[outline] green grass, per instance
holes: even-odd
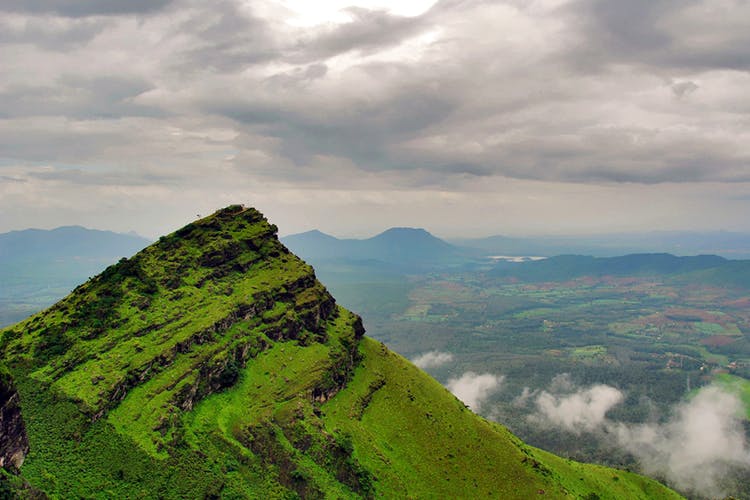
[[[377,342],[362,338],[361,319],[335,304],[310,267],[286,251],[275,237],[275,230],[257,211],[234,206],[192,223],[83,284],[61,302],[15,326],[0,331],[0,351],[7,368],[1,376],[16,381],[31,449],[21,471],[24,480],[55,498],[457,498],[462,497],[531,498],[542,492],[551,497],[580,497],[595,492],[602,498],[672,498],[672,492],[650,480],[605,468],[570,463],[524,445],[505,428],[476,416],[432,378]]]
[[[599,358],[607,355],[607,347],[600,345],[591,345],[589,346],[585,346],[572,349],[570,354],[572,358],[579,359],[584,359]]]
[[[330,432],[343,432],[352,437],[356,458],[377,477],[377,493],[387,498],[534,498],[542,490],[551,497],[581,497],[594,492],[602,498],[680,498],[653,480],[622,471],[567,461],[523,444],[502,426],[491,423],[474,414],[439,384],[402,358],[373,340],[364,339],[361,345],[363,360],[348,386],[323,407],[326,426]],[[371,394],[379,378],[386,382]],[[367,402],[365,410],[361,411],[362,402]],[[361,419],[351,417],[361,414]]]
[[[702,335],[708,336],[719,335],[725,335],[729,334],[725,328],[721,325],[716,323],[704,322],[697,322],[692,326]]]
[[[700,344],[692,344],[688,345],[685,345],[685,347],[689,347],[699,353],[702,358],[707,361],[713,363],[717,364],[720,366],[725,366],[729,362],[729,358],[725,355],[715,353],[708,351],[706,347]]]
[[[312,269],[295,257],[284,254],[281,246],[275,238],[269,238],[273,228],[252,210],[247,217],[228,217],[217,227],[217,217],[210,217],[191,224],[190,238],[178,236],[185,228],[147,248],[132,259],[112,268],[82,286],[74,293],[52,308],[24,322],[16,328],[25,334],[7,347],[9,351],[19,353],[14,357],[39,358],[36,354],[48,341],[50,331],[62,331],[56,340],[63,344],[64,354],[38,366],[31,376],[79,401],[84,409],[92,413],[102,410],[113,393],[130,379],[153,369],[154,365],[172,364],[180,355],[181,346],[203,336],[243,305],[255,306],[258,302],[254,296],[261,291],[272,295],[282,293],[289,284],[312,275]],[[259,260],[251,273],[226,272],[207,282],[201,282],[210,274],[222,270],[221,266],[205,267],[206,254],[226,252],[229,256],[223,267],[243,266],[257,258],[259,253],[278,254],[276,258]],[[92,316],[108,310],[108,317],[96,321],[103,325],[93,325],[89,316],[71,325],[70,317],[84,306],[93,304]],[[307,302],[314,302],[325,293],[321,286],[304,290]],[[289,305],[278,301],[267,314],[281,315]],[[259,250],[235,254],[233,249],[244,242]],[[106,328],[106,335],[91,333],[97,328]],[[152,283],[151,290],[144,291],[143,282]],[[154,324],[159,327],[149,331]]]
[[[247,428],[258,425],[276,430],[283,446],[285,428],[291,425],[290,410],[302,409],[313,420],[311,393],[333,369],[342,352],[355,344],[353,323],[357,318],[344,309],[327,326],[327,342],[302,346],[297,341],[277,342],[249,361],[232,388],[205,397],[190,411],[181,411],[170,403],[169,392],[154,393],[155,388],[163,386],[161,377],[172,376],[172,371],[188,373],[186,367],[176,364],[145,383],[132,389],[124,400],[104,418],[91,424],[74,403],[59,398],[39,387],[34,379],[21,376],[32,451],[23,467],[24,477],[53,496],[110,498],[131,496],[181,498],[202,492],[219,492],[228,497],[232,491],[244,498],[287,498],[290,490],[279,482],[276,465],[251,450],[247,443]],[[309,482],[319,490],[350,498],[354,493],[313,459],[293,448],[289,452],[295,470],[307,471]]]
[[[740,377],[728,374],[719,374],[715,376],[714,381],[720,386],[738,395],[741,399],[744,405],[746,412],[746,418],[750,421],[750,380]]]

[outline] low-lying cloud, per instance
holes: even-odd
[[[524,387],[521,394],[513,400],[513,405],[520,408],[526,407],[531,399],[537,395],[539,391],[531,391],[529,387]]]
[[[415,357],[411,362],[420,368],[425,369],[438,367],[451,362],[454,358],[453,354],[448,352],[430,351]]]
[[[733,469],[750,469],[750,454],[740,416],[746,411],[737,395],[729,393],[719,387],[711,386],[700,391],[693,399],[678,406],[669,421],[663,424],[646,424],[640,425],[608,424],[609,431],[617,437],[617,443],[638,458],[648,474],[664,476],[681,489],[712,497],[723,497],[729,493],[725,489],[726,476]]]
[[[572,394],[564,395],[556,395],[543,390],[536,398],[536,403],[539,414],[536,418],[541,418],[567,430],[577,433],[586,430],[590,431],[598,428],[605,422],[606,414],[611,408],[623,401],[624,397],[623,393],[617,389],[606,385],[596,385],[580,390]]]
[[[536,412],[528,418],[541,425],[548,425],[579,434],[584,431],[602,433],[612,444],[626,450],[639,460],[646,474],[664,478],[680,490],[706,497],[723,497],[732,492],[728,491],[731,473],[738,471],[750,471],[750,451],[741,420],[746,410],[738,395],[716,386],[704,387],[695,397],[676,406],[668,420],[660,423],[631,424],[610,421],[606,416],[608,411],[625,400],[622,391],[608,385],[597,385],[577,388],[566,374],[556,378],[546,391],[541,391],[536,397],[526,389],[513,403],[524,405],[533,398]]]
[[[464,373],[461,377],[449,379],[446,386],[454,395],[474,411],[478,411],[486,399],[492,394],[499,390],[505,377],[492,374],[478,374],[470,371]]]

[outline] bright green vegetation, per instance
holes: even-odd
[[[525,445],[504,427],[477,417],[436,381],[378,342],[365,338],[361,344],[363,359],[350,383],[322,408],[327,428],[350,436],[358,461],[378,478],[378,492],[386,497],[435,498],[531,498],[540,495],[581,498],[596,492],[600,498],[679,498],[652,480],[627,472],[569,461]]]
[[[721,386],[739,395],[743,402],[745,407],[747,419],[750,420],[750,380],[728,374],[720,374],[716,376],[716,382]]]
[[[503,427],[476,416],[434,380],[374,340],[364,339],[360,318],[337,305],[307,265],[286,250],[275,237],[276,229],[254,210],[234,205],[184,227],[88,281],[53,307],[0,332],[3,378],[15,382],[30,450],[17,477],[2,473],[0,493],[31,497],[35,487],[53,498],[450,498],[465,497],[528,498],[542,494],[555,498],[677,498],[676,494],[652,480],[622,471],[570,462],[525,445]]]

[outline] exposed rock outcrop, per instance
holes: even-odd
[[[19,470],[29,449],[28,440],[19,405],[19,396],[9,374],[0,371],[0,466],[9,470]]]

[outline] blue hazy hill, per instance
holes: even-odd
[[[55,302],[87,278],[95,275],[122,257],[131,255],[149,244],[149,240],[136,235],[89,229],[79,226],[66,226],[50,230],[30,229],[0,233],[0,322],[0,326],[13,323]]]

